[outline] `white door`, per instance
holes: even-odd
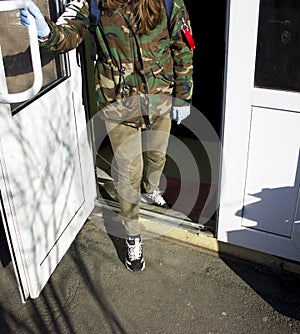
[[[96,190],[92,151],[87,132],[87,125],[82,98],[82,82],[80,65],[75,49],[64,56],[56,56],[42,51],[43,77],[43,88],[34,98],[18,103],[0,103],[0,171],[1,213],[23,302],[29,297],[37,298],[44,286],[93,209]],[[27,29],[20,24],[18,10],[1,11],[1,32],[0,41],[7,85],[7,89],[1,85],[0,98],[7,93],[17,96],[22,90],[26,90],[33,85],[34,76],[32,68]],[[36,1],[44,13],[49,15],[48,2]]]
[[[219,240],[300,262],[300,210],[299,206],[300,160],[299,152],[300,142],[300,69],[299,61],[300,3],[290,0],[230,0],[228,8],[228,26],[224,104],[223,153],[220,205],[217,238]]]

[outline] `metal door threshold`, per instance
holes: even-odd
[[[203,234],[212,237],[214,236],[212,232],[205,226],[198,223],[194,222],[184,214],[180,212],[169,209],[160,208],[156,206],[141,203],[140,208],[140,215],[142,221],[151,221],[168,226],[170,228],[180,228],[198,234]],[[97,198],[95,201],[95,206],[99,206],[103,208],[110,209],[116,212],[120,212],[120,207],[118,202],[112,200],[106,199],[101,199]]]

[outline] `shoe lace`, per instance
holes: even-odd
[[[135,243],[132,245],[128,243],[128,256],[130,260],[131,261],[140,260],[142,256],[142,243],[139,239],[135,239]]]
[[[161,205],[165,204],[165,201],[161,194],[161,191],[159,189],[155,189],[151,195],[151,197],[153,200],[155,202]]]

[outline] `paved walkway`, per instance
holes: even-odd
[[[119,240],[109,236],[92,220],[87,222],[60,263],[38,299],[21,304],[11,262],[6,266],[0,268],[0,334],[35,333],[48,334],[104,334],[108,333],[129,334],[178,334],[296,334],[300,334],[300,280],[295,277],[281,277],[260,265],[219,255],[163,237],[153,238],[145,241],[144,248],[146,267],[142,273],[130,273],[121,262],[123,256],[124,246]]]

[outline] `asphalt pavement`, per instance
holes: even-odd
[[[144,333],[165,334],[300,334],[300,278],[295,275],[282,275],[263,265],[209,251],[162,236],[154,236],[144,241],[145,271],[138,273],[130,273],[123,264],[124,252],[124,242],[119,238],[107,234],[98,222],[100,218],[96,216],[87,221],[58,266],[40,295],[37,299],[29,299],[23,304],[20,298],[11,261],[3,261],[0,270],[0,334],[40,334],[140,334]],[[2,254],[2,260],[5,254],[5,249]]]

